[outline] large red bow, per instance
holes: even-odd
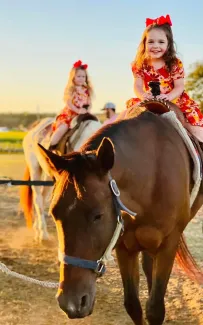
[[[81,60],[77,60],[79,61],[75,62],[73,66],[75,67],[73,68],[81,68],[85,70],[89,67],[88,66],[87,64],[82,64],[82,61]]]
[[[166,17],[162,16],[155,19],[147,18],[146,19],[146,27],[148,27],[148,26],[153,24],[162,25],[168,23],[171,27],[172,25],[172,23],[169,15],[166,15]]]

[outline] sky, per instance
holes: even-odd
[[[177,45],[178,56],[182,59],[185,67],[186,75],[190,70],[190,66],[197,61],[203,61],[203,0],[184,1],[148,0],[143,1],[131,0],[38,0],[0,0],[0,113],[16,112],[57,113],[63,108],[63,94],[68,78],[69,72],[74,62],[80,59],[89,66],[88,70],[95,93],[92,110],[93,113],[98,113],[107,101],[115,102],[118,111],[125,109],[125,101],[134,96],[133,89],[133,78],[131,70],[131,63],[135,56],[137,47],[145,27],[146,17],[155,18],[163,15],[170,14],[173,25],[174,38]]]

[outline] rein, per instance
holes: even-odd
[[[124,223],[121,211],[124,211],[133,216],[137,215],[136,213],[128,209],[122,202],[120,198],[120,192],[117,185],[115,180],[114,180],[109,172],[109,185],[112,193],[113,199],[114,204],[117,217],[117,225],[111,240],[103,255],[99,260],[95,261],[88,260],[80,258],[67,255],[59,251],[59,261],[65,264],[92,270],[96,273],[98,277],[102,276],[106,270],[106,265],[105,267],[106,262],[112,260],[113,258],[111,254],[116,244],[119,237],[124,230]]]

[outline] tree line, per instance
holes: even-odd
[[[39,115],[32,113],[0,113],[0,127],[7,127],[10,129],[16,128],[21,130],[28,129],[33,126],[32,125],[32,124],[39,119],[42,119],[48,117],[54,117],[57,115],[53,113],[49,113],[51,114],[45,113]],[[102,123],[105,119],[105,118],[104,114],[95,114]]]
[[[203,62],[196,62],[190,67],[190,71],[187,77],[186,78],[185,88],[187,92],[191,95],[191,97],[199,103],[201,111],[203,112]]]
[[[0,113],[0,127],[17,128],[23,129],[24,128],[29,128],[29,124],[30,125],[39,118],[36,114],[28,113]],[[50,117],[55,116],[55,114],[40,114],[40,119],[41,118]]]

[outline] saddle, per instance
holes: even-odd
[[[81,124],[82,123],[86,121],[95,120],[93,121],[98,121],[98,118],[95,116],[89,113],[85,113],[85,114],[78,115],[78,116],[74,118],[71,124],[71,128],[66,132],[57,145],[55,149],[55,152],[56,150],[57,154],[62,155],[66,154],[66,145],[69,141],[72,136],[79,128]]]
[[[138,104],[139,105],[134,106],[128,110],[126,118],[133,118],[138,116],[145,111],[149,111],[157,115],[161,115],[165,113],[170,112],[170,105],[167,101],[161,100],[159,100],[154,97],[154,98],[149,100],[145,100]]]

